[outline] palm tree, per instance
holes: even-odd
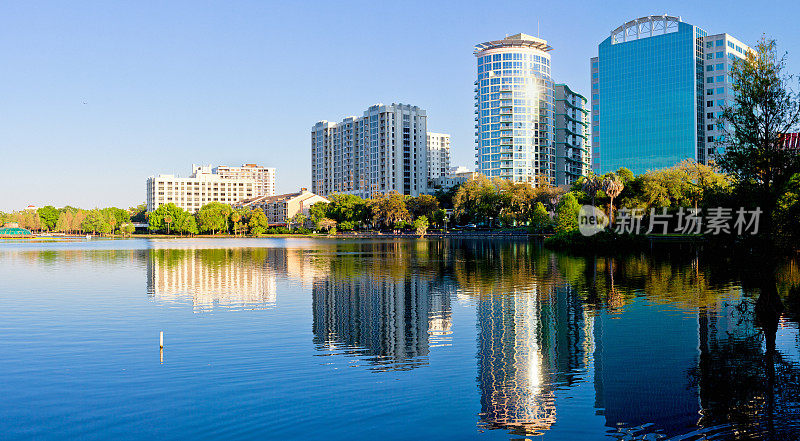
[[[170,234],[170,225],[173,221],[173,219],[171,215],[165,215],[163,219],[167,226],[167,234]]]
[[[593,206],[595,205],[595,201],[596,193],[603,188],[603,182],[595,174],[591,173],[586,176],[583,185],[583,190],[591,197]]]
[[[614,198],[618,197],[624,188],[624,184],[622,182],[615,174],[611,174],[603,179],[603,188],[604,192],[608,195],[610,199],[609,208],[609,215],[610,221],[613,225],[614,217],[613,212],[614,206],[613,204]]]

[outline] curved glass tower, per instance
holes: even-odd
[[[475,83],[476,159],[477,171],[487,176],[504,178],[517,182],[535,181],[535,176],[542,175],[555,183],[555,101],[554,84],[551,77],[549,46],[545,40],[524,34],[517,34],[499,40],[476,44],[474,53],[477,59],[477,79]]]

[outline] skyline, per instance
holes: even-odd
[[[183,175],[191,164],[237,165],[252,163],[276,168],[277,194],[310,186],[310,136],[313,123],[325,119],[338,121],[378,102],[417,105],[428,112],[428,130],[452,135],[451,165],[474,167],[474,44],[521,32],[545,38],[552,47],[553,77],[589,97],[589,60],[612,29],[634,18],[667,12],[712,34],[727,32],[752,46],[762,33],[777,40],[781,52],[788,51],[787,73],[800,73],[800,56],[795,54],[800,38],[792,21],[800,6],[787,2],[775,2],[776,8],[751,10],[746,3],[720,6],[693,3],[645,5],[621,1],[615,9],[598,4],[537,6],[512,1],[484,14],[476,13],[482,3],[437,5],[418,2],[378,5],[366,3],[294,5],[245,2],[194,7],[191,3],[112,5],[99,3],[5,5],[0,63],[8,67],[1,90],[6,111],[0,121],[0,146],[8,164],[0,180],[4,190],[0,211],[20,210],[27,205],[119,206],[124,208],[144,201],[146,177],[162,173]],[[530,7],[531,14],[507,14]]]

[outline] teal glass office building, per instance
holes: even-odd
[[[648,16],[631,21],[614,30],[598,47],[598,56],[590,60],[591,90],[592,164],[594,171],[601,174],[625,167],[637,174],[672,166],[687,158],[706,163],[704,99],[704,57],[703,40],[706,35],[704,30],[681,21],[679,17],[663,16]]]

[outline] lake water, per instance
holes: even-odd
[[[720,256],[704,256],[688,251],[610,258],[583,258],[551,253],[534,243],[505,241],[421,240],[229,239],[161,240],[133,239],[43,243],[4,241],[0,250],[0,439],[154,439],[403,440],[408,439],[545,440],[654,439],[798,439],[800,435],[800,338],[798,334],[798,266],[789,260],[778,269],[777,286],[786,308],[769,325],[756,314],[759,291],[745,270],[735,270]],[[161,330],[165,348],[158,350]]]

